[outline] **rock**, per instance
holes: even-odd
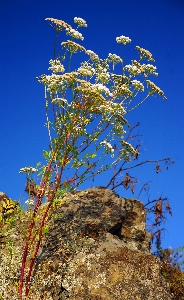
[[[68,194],[65,200],[67,201],[61,206],[57,207],[49,224],[49,232],[45,234],[42,243],[35,265],[33,277],[31,284],[34,288],[34,295],[30,295],[30,299],[58,299],[85,300],[89,299],[93,300],[104,299],[112,300],[116,299],[129,300],[169,300],[173,299],[168,287],[164,279],[160,273],[160,263],[158,258],[151,254],[149,248],[150,236],[145,229],[145,224],[146,216],[144,206],[141,202],[135,199],[128,199],[119,197],[116,193],[104,188],[99,187],[83,191],[78,191]]]
[[[6,195],[6,193],[0,191],[0,223],[5,221],[6,218],[14,213],[14,211],[19,204],[18,202],[11,199]]]

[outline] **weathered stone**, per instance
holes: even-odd
[[[89,252],[82,252],[76,253],[75,257],[69,261],[68,268],[62,283],[62,287],[67,291],[68,291],[69,299],[106,299],[110,300],[119,299],[129,299],[127,300],[142,299],[153,300],[158,299],[169,300],[171,297],[166,285],[160,274],[159,267],[159,262],[155,256],[146,254],[139,251],[132,250],[124,246],[121,241],[109,234],[106,234],[105,240],[94,244],[94,246]]]
[[[160,273],[160,267],[159,260],[149,252],[149,244],[150,236],[145,230],[145,212],[143,204],[139,200],[121,198],[116,194],[109,190],[101,188],[95,188],[84,191],[78,191],[72,194],[67,195],[65,204],[55,210],[55,216],[50,223],[50,229],[47,235],[45,235],[36,264],[32,283],[34,287],[34,296],[30,296],[30,299],[67,299],[76,300],[99,299],[150,300],[171,300],[172,298],[167,285]]]

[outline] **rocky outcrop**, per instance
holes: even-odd
[[[164,279],[160,273],[160,263],[158,259],[150,253],[149,248],[150,235],[145,231],[145,212],[143,204],[139,200],[122,198],[110,190],[102,188],[95,188],[68,194],[63,205],[57,207],[49,224],[49,231],[44,237],[35,265],[32,283],[34,294],[30,295],[30,299],[67,299],[76,300],[99,299],[146,300],[169,300],[173,299],[168,287]]]

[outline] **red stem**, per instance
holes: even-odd
[[[36,246],[36,250],[35,251],[29,267],[29,271],[26,283],[26,296],[28,296],[29,292],[29,284],[32,272],[33,267],[35,260],[36,257],[39,249],[42,236],[42,230],[44,226],[45,220],[47,216],[47,215],[52,203],[52,200],[48,205],[48,206],[46,210],[42,219],[42,223],[41,223],[39,235],[39,239]]]
[[[42,232],[48,212],[51,206],[57,190],[59,186],[61,179],[62,173],[67,162],[68,161],[67,156],[67,151],[64,156],[63,164],[62,164],[60,173],[57,177],[57,180],[53,195],[43,216],[40,228],[39,237],[33,257],[30,264],[29,269],[28,276],[26,282],[26,297],[28,296],[29,292],[29,285],[33,268],[34,263],[39,249],[42,236]],[[19,289],[21,300],[22,298],[23,281],[24,277],[25,265],[28,252],[28,243],[30,239],[34,224],[34,218],[41,203],[42,198],[44,194],[43,192],[45,187],[44,183],[48,178],[48,175],[45,180],[45,181],[42,181],[41,186],[41,191],[40,196],[41,197],[37,196],[35,207],[33,214],[33,219],[30,226],[28,239],[24,250],[24,256],[23,256],[21,273],[20,282],[20,291]],[[52,160],[47,167],[47,172],[51,172],[50,171],[51,166]],[[66,139],[66,147],[68,144],[68,140],[69,136],[67,136]]]
[[[40,190],[36,198],[35,208],[34,209],[31,224],[30,224],[28,237],[26,243],[23,254],[21,271],[20,280],[20,285],[19,289],[20,299],[22,299],[23,282],[24,280],[25,266],[28,253],[29,243],[34,225],[34,219],[36,215],[39,206],[40,206],[45,190],[45,183],[44,183],[48,178],[48,174],[45,179],[44,181],[42,178],[40,186]],[[48,166],[47,169],[48,173],[50,170],[52,161],[51,161]]]
[[[45,222],[45,220],[51,207],[53,201],[55,197],[56,192],[59,186],[59,184],[61,180],[61,175],[63,168],[62,168],[61,172],[58,176],[56,184],[54,191],[54,192],[45,212],[43,216],[40,228],[39,237],[39,239],[36,246],[36,250],[35,251],[29,267],[29,271],[26,283],[26,296],[28,296],[29,292],[29,285],[33,268],[34,263],[39,249],[42,236],[42,232]]]

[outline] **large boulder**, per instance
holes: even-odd
[[[68,194],[63,205],[57,207],[49,223],[49,231],[44,237],[39,251],[34,270],[33,278],[31,284],[35,293],[30,293],[30,299],[67,299],[76,300],[99,299],[146,300],[169,300],[173,299],[168,286],[165,281],[160,272],[160,264],[159,259],[150,253],[149,246],[150,236],[145,229],[145,218],[146,218],[144,206],[141,202],[135,199],[128,199],[122,198],[110,190],[101,187],[79,191]]]

